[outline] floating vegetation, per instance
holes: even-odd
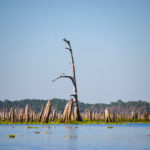
[[[107,128],[114,128],[112,126],[108,126]]]
[[[146,135],[149,136],[150,136],[150,134]]]
[[[17,136],[13,134],[9,134],[8,137],[11,138],[15,138]]]
[[[33,132],[36,134],[40,134],[40,132],[38,131]]]
[[[41,128],[39,127],[29,126],[26,128],[32,129],[33,127],[33,129],[37,128]]]
[[[48,134],[48,132],[43,132],[44,134]]]

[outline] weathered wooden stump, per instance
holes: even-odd
[[[43,114],[44,110],[44,106],[42,106],[41,111],[39,115],[38,121],[41,121],[42,119]]]
[[[110,116],[108,108],[105,108],[105,122],[111,122]]]
[[[138,117],[137,113],[134,111],[132,111],[131,115],[131,119],[137,119]]]
[[[25,110],[25,122],[28,122],[29,120],[29,105],[26,105]]]
[[[73,103],[73,99],[71,98],[67,103],[65,107],[64,111],[61,122],[67,122],[71,120],[71,115]]]
[[[21,109],[19,110],[19,114],[18,118],[19,122],[22,122],[23,120],[23,109]]]
[[[51,104],[50,100],[48,100],[47,105],[45,107],[42,120],[42,123],[48,123],[50,110],[51,106]]]
[[[52,119],[50,119],[54,122],[56,118],[56,110],[54,106],[52,114]]]
[[[148,120],[149,118],[148,117],[148,113],[146,112],[143,113],[143,118],[144,120]]]
[[[14,113],[14,108],[12,107],[10,111],[10,114],[11,122],[14,122],[15,118]]]
[[[88,113],[88,117],[89,121],[93,121],[92,120],[91,110],[89,109]]]

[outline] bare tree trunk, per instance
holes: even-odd
[[[25,110],[25,122],[28,122],[29,120],[29,105],[26,105]]]
[[[43,116],[42,123],[48,123],[50,110],[51,106],[51,104],[50,100],[48,100],[47,105],[45,107]]]
[[[5,108],[3,108],[2,119],[2,121],[5,121]]]
[[[110,116],[108,108],[105,108],[105,122],[111,122]]]
[[[44,111],[44,106],[42,106],[41,111],[39,115],[39,119],[38,119],[40,122]]]
[[[19,122],[22,122],[23,120],[23,109],[20,108],[19,112],[19,116],[18,119],[19,117]]]
[[[12,107],[10,111],[11,118],[11,122],[14,122],[15,118],[14,120],[14,108]]]
[[[54,122],[56,118],[56,110],[54,106],[52,116],[52,121]]]
[[[77,113],[73,115],[77,116],[75,117],[77,121],[82,121],[79,110],[78,101],[77,87],[76,78],[75,67],[73,54],[72,49],[70,42],[71,41],[69,41],[65,39],[64,38],[64,42],[66,42],[68,46],[66,49],[68,49],[70,53],[71,57],[72,65],[72,76],[70,76],[62,75],[53,80],[52,82],[56,81],[58,79],[63,78],[67,78],[71,80],[73,84],[73,93],[74,94],[70,95],[74,97],[75,104],[74,109],[74,113]]]
[[[91,110],[89,108],[88,115],[89,121],[93,121],[92,120]]]
[[[64,111],[61,122],[67,122],[71,120],[71,114],[73,102],[73,101],[72,97],[67,103],[65,107]]]

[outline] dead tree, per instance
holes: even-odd
[[[78,101],[77,86],[76,80],[75,67],[73,54],[72,49],[70,42],[71,41],[69,41],[64,38],[64,40],[63,38],[64,42],[66,42],[68,46],[66,49],[68,49],[70,53],[72,64],[72,76],[61,75],[53,80],[52,82],[56,82],[55,81],[61,78],[66,78],[71,80],[73,84],[73,93],[74,94],[70,95],[74,97],[75,104],[74,111],[75,115],[74,113],[75,117],[75,119],[78,121],[82,121],[79,110]]]
[[[52,114],[52,119],[51,119],[53,123],[55,121],[56,117],[56,110],[54,106]]]
[[[14,115],[15,117],[14,112],[14,108],[12,107],[10,111],[11,118],[11,122],[14,122],[15,120]]]
[[[29,120],[29,105],[27,104],[25,108],[25,122],[28,122]]]
[[[42,106],[41,111],[39,115],[39,117],[38,121],[41,121],[44,109],[44,106]]]
[[[105,122],[111,122],[110,116],[108,108],[105,108]]]
[[[71,120],[71,113],[72,109],[73,99],[71,98],[67,103],[64,110],[61,122],[67,122]]]
[[[51,104],[50,100],[48,100],[47,105],[45,107],[42,120],[42,123],[48,123],[49,116],[50,112]]]

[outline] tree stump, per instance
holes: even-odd
[[[3,108],[2,117],[2,121],[5,121],[5,108]]]
[[[52,121],[54,122],[56,118],[56,110],[54,106],[52,116]]]
[[[18,118],[19,122],[22,122],[23,120],[23,109],[21,109],[19,110],[19,114]]]
[[[110,116],[108,108],[105,108],[105,122],[111,122]]]
[[[134,111],[132,111],[131,115],[131,119],[137,119],[138,117],[137,113]]]
[[[146,112],[143,113],[143,118],[144,120],[148,120],[149,118],[148,117],[148,113]]]
[[[10,114],[11,122],[14,122],[15,118],[14,117],[14,108],[12,107],[10,111]]]
[[[45,107],[42,120],[42,123],[48,123],[50,110],[51,106],[51,104],[50,100],[48,100],[47,105]]]
[[[28,122],[29,120],[29,105],[26,105],[25,110],[25,122]]]
[[[92,120],[91,110],[89,109],[88,113],[88,117],[89,121],[93,121]]]
[[[71,98],[67,103],[65,107],[64,111],[61,122],[67,122],[71,120],[71,114],[73,103],[73,99]]]
[[[41,121],[44,110],[44,106],[42,106],[41,111],[39,115],[39,117],[38,121]]]

